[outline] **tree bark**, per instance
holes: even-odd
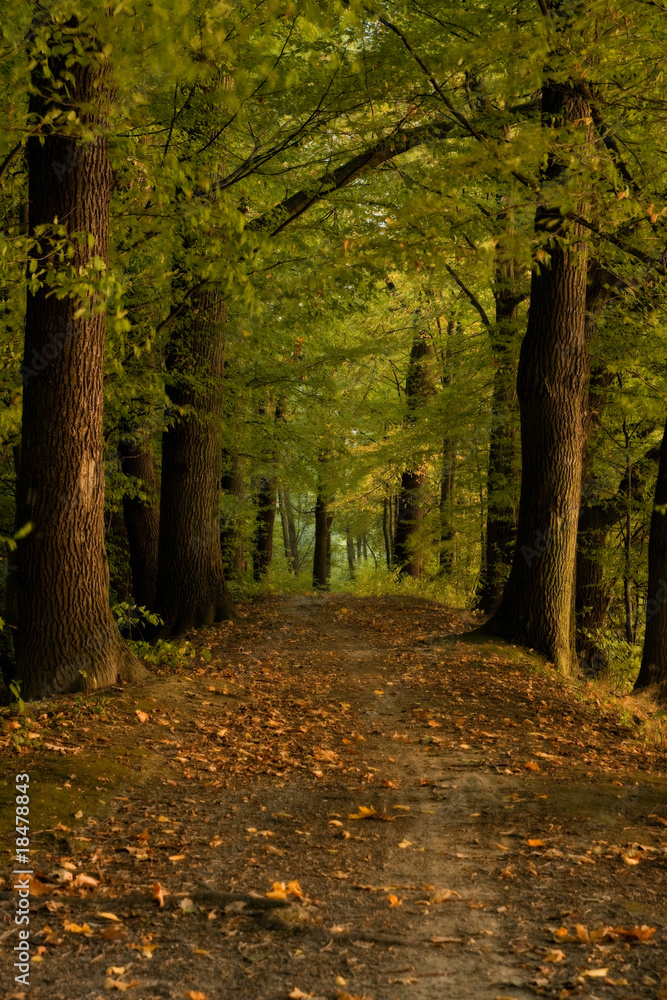
[[[220,505],[223,444],[222,435],[222,382],[224,362],[226,310],[218,289],[200,291],[184,315],[167,360],[167,391],[173,406],[174,423],[163,434],[159,551],[156,608],[170,633],[175,634],[233,616],[233,608],[226,588],[220,540]]]
[[[328,499],[322,486],[320,486],[316,500],[315,515],[315,535],[313,577],[313,589],[324,590],[329,590],[330,548],[330,533],[331,521],[328,506]]]
[[[289,535],[289,540],[291,556],[291,564],[292,572],[297,576],[300,570],[300,563],[298,543],[298,537],[296,527],[296,521],[290,491],[286,488],[283,492],[283,497]]]
[[[487,509],[484,559],[477,601],[478,608],[487,613],[493,613],[499,606],[510,568],[516,539],[517,517],[515,497],[515,483],[518,472],[517,440],[519,415],[516,388],[516,364],[514,358],[513,345],[517,331],[516,325],[519,302],[514,263],[500,261],[496,268],[494,289],[495,309],[495,324],[489,328],[489,332],[495,367],[492,401],[487,487]]]
[[[122,470],[127,478],[133,481],[133,491],[123,496],[123,511],[129,546],[129,559],[132,578],[132,591],[135,604],[151,610],[155,608],[159,540],[159,489],[157,467],[150,445],[140,441],[135,437],[125,437],[120,440],[118,450]]]
[[[443,453],[441,475],[439,504],[440,524],[440,544],[439,561],[441,573],[450,573],[454,564],[454,552],[451,544],[455,536],[452,518],[452,509],[456,472],[456,442],[450,438],[445,438],[443,442]]]
[[[423,516],[423,495],[425,479],[422,463],[418,462],[415,466],[404,471],[401,478],[394,550],[400,575],[407,575],[420,580],[423,573],[423,554],[421,540],[421,531]],[[431,340],[425,332],[415,334],[412,344],[406,380],[405,393],[407,404],[406,425],[414,424],[418,418],[418,411],[434,393],[433,374],[434,347]]]
[[[38,698],[80,690],[91,691],[124,680],[138,680],[146,673],[122,639],[109,605],[109,573],[104,544],[103,386],[105,318],[94,298],[83,303],[73,293],[59,298],[46,284],[28,291],[25,333],[23,416],[20,472],[17,485],[17,524],[33,526],[17,552],[15,674],[23,698]],[[30,235],[46,226],[29,255],[38,275],[67,281],[70,271],[97,271],[93,258],[108,261],[109,204],[113,177],[108,155],[103,105],[108,96],[109,65],[92,25],[79,26],[69,51],[38,60],[31,73],[30,116],[43,124],[27,143]],[[58,236],[49,234],[55,219],[69,233],[73,256],[62,263],[57,250]],[[78,139],[78,126],[64,122],[71,109],[77,110],[81,124],[96,135],[92,143]],[[92,249],[83,233],[95,239]],[[67,44],[61,37],[54,49]]]
[[[635,691],[654,686],[661,702],[667,700],[667,423],[666,422],[660,453],[659,467],[650,529],[648,559],[648,598],[646,604],[646,626],[641,668],[635,684]]]
[[[255,557],[253,561],[253,576],[256,582],[267,574],[271,564],[273,555],[273,539],[276,509],[276,496],[277,482],[276,477],[268,477],[261,481],[257,497],[257,510],[255,540]]]
[[[550,261],[538,264],[533,271],[527,331],[521,347],[517,385],[520,410],[522,449],[522,475],[516,546],[511,570],[500,606],[484,630],[532,646],[546,654],[560,672],[570,672],[574,653],[574,580],[577,526],[580,498],[584,433],[584,399],[587,377],[585,325],[587,256],[585,244],[576,241],[581,232],[576,224],[565,229],[558,207],[537,209],[536,228],[557,237],[549,243]],[[543,89],[542,110],[549,124],[577,126],[590,121],[590,106],[572,85],[548,82]],[[550,154],[545,180],[556,181],[564,169],[555,153]]]
[[[351,580],[354,580],[355,576],[355,553],[353,537],[351,532],[349,526],[346,526],[346,545],[348,565]]]
[[[220,535],[224,569],[226,577],[240,579],[243,573],[245,560],[244,543],[242,524],[238,515],[232,512],[221,518]],[[223,448],[223,467],[224,471],[221,478],[221,493],[234,496],[239,505],[243,502],[245,489],[244,462],[237,449]]]

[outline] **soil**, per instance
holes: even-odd
[[[123,992],[131,999],[252,1000],[317,997],[333,1000],[528,1000],[535,997],[667,999],[667,755],[628,721],[558,680],[538,655],[465,634],[472,620],[426,600],[305,595],[247,601],[237,621],[189,637],[197,656],[137,687],[122,687],[94,698],[31,706],[22,721],[5,716],[1,802],[7,875],[0,887],[2,996],[35,1000],[96,1000]],[[13,982],[16,894],[12,892],[14,773],[30,774],[31,960],[30,988]]]

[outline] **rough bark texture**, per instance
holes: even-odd
[[[494,289],[495,309],[495,324],[489,330],[495,368],[492,402],[487,487],[488,498],[483,569],[478,595],[477,607],[490,614],[498,608],[511,565],[516,537],[516,507],[514,486],[518,469],[518,426],[519,416],[516,389],[516,364],[513,350],[519,301],[517,293],[513,262],[498,264]]]
[[[16,586],[17,627],[15,636],[16,674],[23,697],[41,697],[79,690],[89,691],[113,684],[119,679],[138,680],[145,672],[122,639],[109,605],[109,573],[104,544],[104,477],[102,425],[105,318],[100,312],[87,319],[75,316],[81,301],[70,297],[58,298],[42,288],[27,296],[24,364],[21,369],[24,385],[21,465],[17,486],[17,525],[33,524],[32,531],[19,546]],[[64,270],[88,267],[93,256],[107,260],[109,206],[112,178],[106,139],[99,134],[92,143],[80,143],[75,135],[58,132],[58,117],[28,141],[29,229],[52,224],[56,217],[68,233],[91,234],[96,244],[90,250],[85,238],[75,238],[74,257],[64,265]],[[49,59],[50,76],[41,62],[32,70],[31,115],[36,118],[84,107],[80,120],[95,133],[100,131],[107,68],[92,32],[81,29],[78,40],[86,52],[65,68],[66,56]],[[47,232],[30,254],[39,267],[58,272],[61,267]],[[54,97],[53,84],[67,73],[69,102],[65,105]]]
[[[594,366],[589,363],[589,378],[584,419],[584,439],[581,498],[578,525],[575,585],[576,647],[580,663],[586,673],[598,674],[608,666],[608,654],[590,634],[602,627],[607,614],[611,598],[604,583],[603,557],[609,530],[617,519],[619,513],[617,499],[602,497],[596,487],[594,463],[601,414],[606,402],[608,389],[614,378],[604,367]],[[589,349],[597,330],[599,315],[612,296],[617,279],[594,261],[589,263],[586,309],[585,339]]]
[[[521,347],[517,383],[522,437],[522,475],[516,545],[512,567],[500,606],[485,628],[488,632],[533,646],[546,654],[560,671],[569,672],[574,655],[574,580],[577,524],[579,511],[584,435],[584,400],[587,377],[585,322],[587,264],[585,246],[577,241],[577,227],[564,228],[558,207],[537,210],[536,228],[566,239],[566,243],[549,242],[550,263],[543,262],[533,271],[527,331]],[[590,108],[574,87],[549,83],[543,89],[543,112],[549,122],[589,129]],[[564,168],[555,155],[551,155],[545,180],[556,180]]]
[[[132,577],[132,591],[135,604],[153,610],[155,606],[159,539],[159,499],[158,476],[155,458],[149,446],[135,438],[123,438],[119,443],[118,451],[122,469],[127,478],[132,480],[133,492],[123,497],[123,511],[129,546],[129,558]],[[138,497],[137,491],[144,495]]]
[[[231,617],[234,612],[226,589],[220,540],[220,504],[222,453],[222,384],[225,337],[225,307],[217,290],[200,291],[185,315],[168,359],[167,391],[174,406],[174,422],[163,435],[159,552],[156,609],[173,635]]]
[[[420,466],[404,470],[402,475],[398,504],[398,511],[394,549],[394,556],[401,575],[408,575],[420,580],[423,573],[423,553],[421,543],[421,529],[423,517],[423,496],[425,475]],[[414,337],[409,360],[405,391],[407,403],[406,424],[414,424],[418,418],[418,411],[434,392],[433,375],[434,346],[426,333],[420,332]]]

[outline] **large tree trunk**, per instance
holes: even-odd
[[[558,237],[548,244],[550,259],[533,270],[527,331],[521,347],[517,385],[521,421],[522,475],[516,546],[511,571],[500,606],[485,628],[488,632],[533,646],[547,655],[561,672],[570,671],[574,652],[574,575],[584,436],[584,399],[587,377],[585,325],[587,256],[585,244],[576,242],[580,232],[575,224],[565,228],[558,207],[537,210],[536,227]],[[572,85],[548,83],[542,91],[543,115],[551,123],[574,126],[590,120],[590,107]],[[554,181],[564,169],[555,154],[551,155],[545,178]]]
[[[159,489],[156,462],[149,443],[139,441],[133,436],[120,439],[118,451],[122,469],[127,478],[132,481],[133,491],[123,496],[123,511],[129,546],[129,558],[132,577],[132,588],[135,605],[153,610],[155,606],[159,539]]]
[[[648,596],[646,606],[646,628],[641,668],[635,684],[635,690],[656,686],[658,696],[662,701],[667,700],[667,426],[666,422],[660,453],[659,468],[655,491],[654,506],[651,520],[648,559]]]
[[[198,294],[185,314],[167,362],[168,371],[167,390],[174,407],[174,422],[163,435],[160,531],[156,609],[170,632],[175,634],[231,617],[234,611],[226,589],[220,540],[220,505],[222,453],[222,387],[226,316],[224,303],[217,290],[205,290]]]
[[[401,478],[394,550],[395,559],[401,575],[408,575],[420,580],[423,573],[423,550],[421,542],[421,532],[423,516],[423,497],[425,477],[421,461],[416,460],[414,466],[405,470]],[[420,332],[413,338],[407,373],[405,391],[407,406],[406,425],[414,424],[418,419],[418,412],[434,392],[433,371],[434,348],[432,341],[425,332]]]
[[[53,285],[46,284],[27,295],[24,363],[21,369],[24,385],[21,460],[17,488],[17,522],[33,528],[19,546],[16,587],[17,625],[15,638],[16,674],[23,697],[35,698],[79,690],[89,691],[146,674],[122,639],[109,605],[109,573],[104,544],[103,379],[105,317],[90,300],[84,317],[80,315],[82,302],[74,296],[54,296]],[[86,269],[95,274],[94,257],[107,261],[109,205],[112,182],[102,108],[110,68],[91,25],[74,35],[69,52],[38,61],[32,72],[31,118],[44,123],[27,142],[30,234],[46,226],[30,255],[37,274],[67,281],[68,273]],[[72,235],[73,256],[62,263],[49,231],[55,220]],[[72,108],[79,109],[81,125],[97,134],[93,142],[80,141],[76,124],[59,133],[57,125]],[[94,237],[93,248],[81,234]]]

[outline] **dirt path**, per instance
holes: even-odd
[[[96,1000],[120,990],[133,1000],[165,998],[271,1000],[308,997],[381,1000],[527,1000],[536,996],[665,1000],[667,996],[667,812],[666,753],[638,741],[633,730],[566,694],[534,657],[511,647],[448,638],[468,627],[464,619],[424,600],[357,599],[333,595],[277,598],[245,605],[239,623],[192,637],[199,654],[211,648],[213,661],[191,660],[187,670],[82,706],[74,700],[60,716],[42,707],[20,731],[6,727],[3,772],[31,774],[33,963],[29,991],[2,972],[3,996],[40,1000]],[[7,878],[1,887],[0,962],[4,970],[13,964],[15,895]],[[2,785],[4,832],[13,780]],[[12,839],[4,857],[12,865]]]

